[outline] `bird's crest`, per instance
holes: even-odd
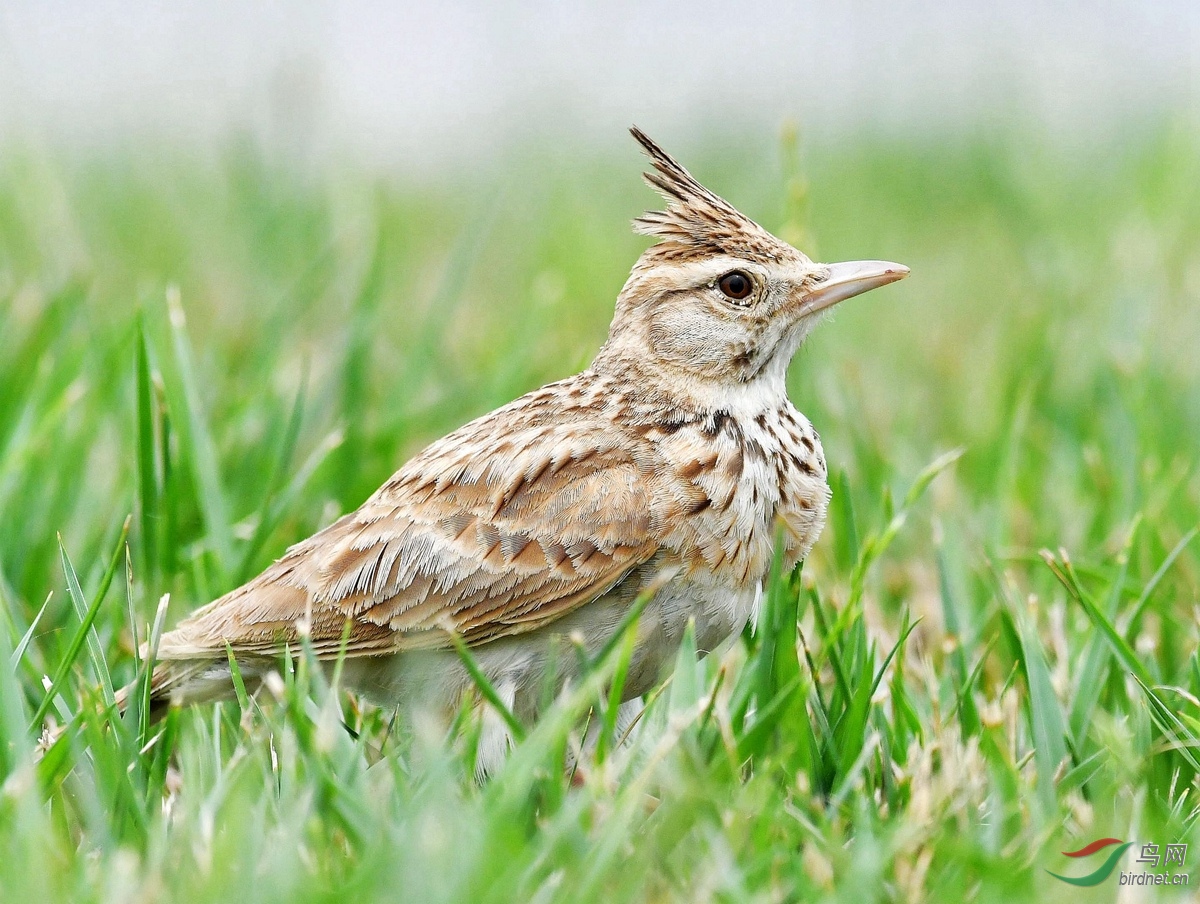
[[[665,210],[647,212],[633,221],[634,230],[641,234],[657,237],[661,241],[646,252],[649,258],[665,261],[677,261],[723,254],[771,262],[806,259],[795,249],[779,240],[724,200],[703,186],[682,166],[634,125],[630,131],[651,159],[655,171],[644,173],[644,180],[665,198],[667,206]]]

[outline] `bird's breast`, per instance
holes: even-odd
[[[765,578],[770,569],[777,535],[783,538],[785,565],[790,568],[808,553],[824,525],[829,495],[825,461],[818,437],[808,420],[786,401],[780,407],[741,417],[719,410],[660,438],[660,448],[668,464],[671,510],[666,514],[669,543],[690,568],[716,574],[733,586],[749,587]]]

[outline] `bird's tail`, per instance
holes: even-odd
[[[201,658],[160,660],[155,666],[149,684],[149,712],[151,721],[157,721],[164,717],[170,707],[223,700],[234,697],[234,687],[231,668],[227,658],[205,657]],[[239,662],[239,671],[249,693],[253,693],[261,682],[264,671],[256,661]],[[119,690],[116,696],[118,709],[123,716],[140,687],[136,682]]]
[[[171,707],[228,699],[234,696],[232,673],[228,659],[204,658],[162,660],[155,665],[150,681],[149,692],[149,719],[152,724],[162,720]],[[248,692],[253,693],[259,688],[266,671],[266,661],[251,660],[244,663],[239,661],[239,670]],[[123,719],[141,691],[141,683],[136,681],[117,690],[114,699],[119,713]],[[58,725],[45,728],[37,744],[38,756],[42,755],[53,746],[66,731],[70,725]]]

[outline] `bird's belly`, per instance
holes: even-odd
[[[701,655],[716,652],[729,640],[739,634],[756,611],[762,587],[736,588],[716,585],[702,578],[673,582],[662,589],[643,613],[638,626],[638,639],[626,682],[625,700],[644,694],[665,676],[674,662],[690,622],[694,623],[696,650]]]
[[[550,678],[555,690],[578,675],[578,641],[590,655],[596,655],[618,630],[632,603],[631,592],[620,587],[540,630],[483,644],[472,651],[478,664],[508,704],[525,720],[535,717]],[[637,638],[622,696],[627,700],[648,692],[665,674],[674,661],[690,620],[694,620],[697,652],[708,654],[741,631],[755,611],[762,588],[757,585],[743,589],[719,586],[704,578],[674,580],[662,588],[645,608],[638,623]],[[472,680],[454,651],[414,651],[383,657],[361,658],[345,661],[345,685],[384,706],[431,707],[451,713],[472,686]]]

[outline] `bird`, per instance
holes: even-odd
[[[451,432],[412,457],[358,508],[294,545],[260,575],[202,607],[160,638],[150,685],[155,710],[233,696],[231,654],[248,689],[262,685],[283,656],[307,643],[320,661],[342,661],[341,684],[379,706],[453,714],[477,689],[460,646],[464,645],[511,713],[530,723],[539,715],[548,682],[559,690],[575,679],[580,657],[560,655],[566,639],[594,654],[613,638],[644,593],[621,700],[636,701],[664,679],[690,626],[699,653],[715,651],[751,622],[777,550],[787,570],[805,558],[822,531],[830,499],[826,462],[818,433],[787,397],[785,372],[804,339],[833,304],[907,276],[908,267],[883,260],[817,264],[711,192],[637,127],[629,130],[651,161],[644,180],[664,197],[665,206],[634,219],[634,230],[655,240],[639,257],[617,298],[609,333],[589,368],[541,387]],[[480,743],[481,769],[491,770],[514,740],[505,722]]]

